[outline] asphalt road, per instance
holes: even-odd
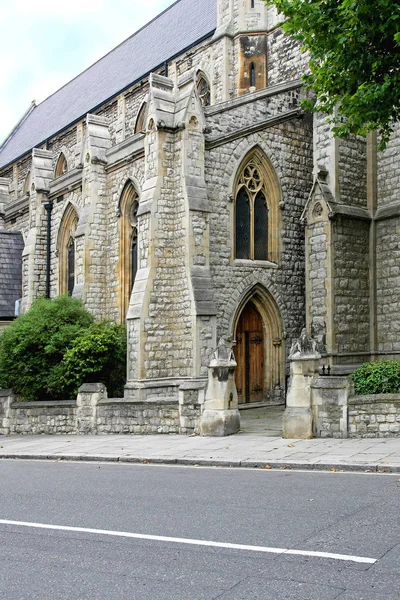
[[[99,599],[166,600],[331,600],[400,600],[400,477],[392,475],[261,471],[143,466],[133,465],[20,461],[0,460],[0,600],[95,600]],[[252,549],[199,544],[199,541],[258,547]],[[162,537],[167,539],[145,539],[141,537],[121,537],[114,532]],[[36,524],[67,527],[61,530],[39,528]],[[303,555],[288,554],[274,549],[303,551]],[[314,556],[314,552],[326,553],[324,557]],[[338,560],[333,557],[338,554],[346,557]],[[178,542],[177,537],[191,543]]]

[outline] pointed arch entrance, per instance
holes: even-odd
[[[275,401],[283,401],[284,397],[285,374],[284,347],[282,332],[282,324],[279,310],[271,295],[261,287],[257,287],[246,297],[238,308],[234,331],[235,331],[235,343],[234,352],[237,364],[236,375],[236,382],[239,404],[258,404]]]

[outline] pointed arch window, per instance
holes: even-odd
[[[68,166],[67,161],[64,154],[60,153],[59,157],[56,164],[55,171],[55,178],[57,178],[65,174],[68,170]]]
[[[145,102],[144,102],[139,110],[135,125],[135,129],[134,132],[135,134],[144,131],[145,127],[145,120],[147,107],[147,103]]]
[[[75,284],[75,240],[71,237],[69,241],[68,246],[67,252],[68,256],[67,260],[68,262],[67,285],[67,292],[69,296],[72,296]]]
[[[196,85],[200,100],[203,106],[210,106],[211,102],[211,90],[209,81],[205,75],[202,71],[198,71],[197,76]]]
[[[67,294],[72,296],[76,282],[76,245],[75,234],[78,223],[78,216],[73,206],[69,204],[66,209],[62,218],[59,229],[57,242],[57,246],[59,266],[59,295]]]
[[[280,186],[272,166],[260,150],[256,150],[239,171],[236,181],[235,206],[235,258],[239,259],[278,262],[279,248],[279,214]]]
[[[139,205],[139,198],[136,190],[132,183],[128,182],[125,187],[121,196],[120,207],[120,259],[119,263],[120,287],[120,319],[122,323],[125,320],[134,283],[138,269],[138,224],[137,213]]]

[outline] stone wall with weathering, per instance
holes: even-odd
[[[338,162],[339,178],[340,202],[343,204],[366,207],[367,205],[367,170],[366,139],[353,136],[351,138],[338,141],[339,155]]]
[[[333,225],[334,273],[333,273],[335,296],[334,319],[335,341],[336,350],[341,353],[369,352],[369,232],[370,226],[369,222],[346,218],[342,216],[335,219]]]
[[[377,238],[376,259],[377,263],[376,276],[377,304],[377,319],[378,351],[388,353],[400,351],[400,310],[399,306],[400,284],[400,217],[393,217],[378,221],[376,225]]]
[[[378,153],[378,206],[382,207],[400,202],[400,196],[399,192],[400,188],[400,122],[394,126],[393,134],[388,144],[387,149],[383,152]]]
[[[379,438],[400,437],[400,394],[379,394],[377,395],[370,395],[350,396],[348,403],[348,428],[350,438]]]

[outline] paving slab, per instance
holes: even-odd
[[[262,433],[243,433],[226,438],[204,438],[197,436],[186,437],[177,435],[137,436],[116,436],[106,435],[73,436],[69,435],[45,436],[0,436],[0,458],[67,460],[90,460],[128,462],[141,462],[173,464],[198,464],[214,466],[225,465],[260,468],[266,465],[273,468],[314,469],[323,469],[331,468],[346,470],[400,472],[400,438],[392,439],[388,442],[380,439],[356,440],[287,440],[277,437],[269,438]]]

